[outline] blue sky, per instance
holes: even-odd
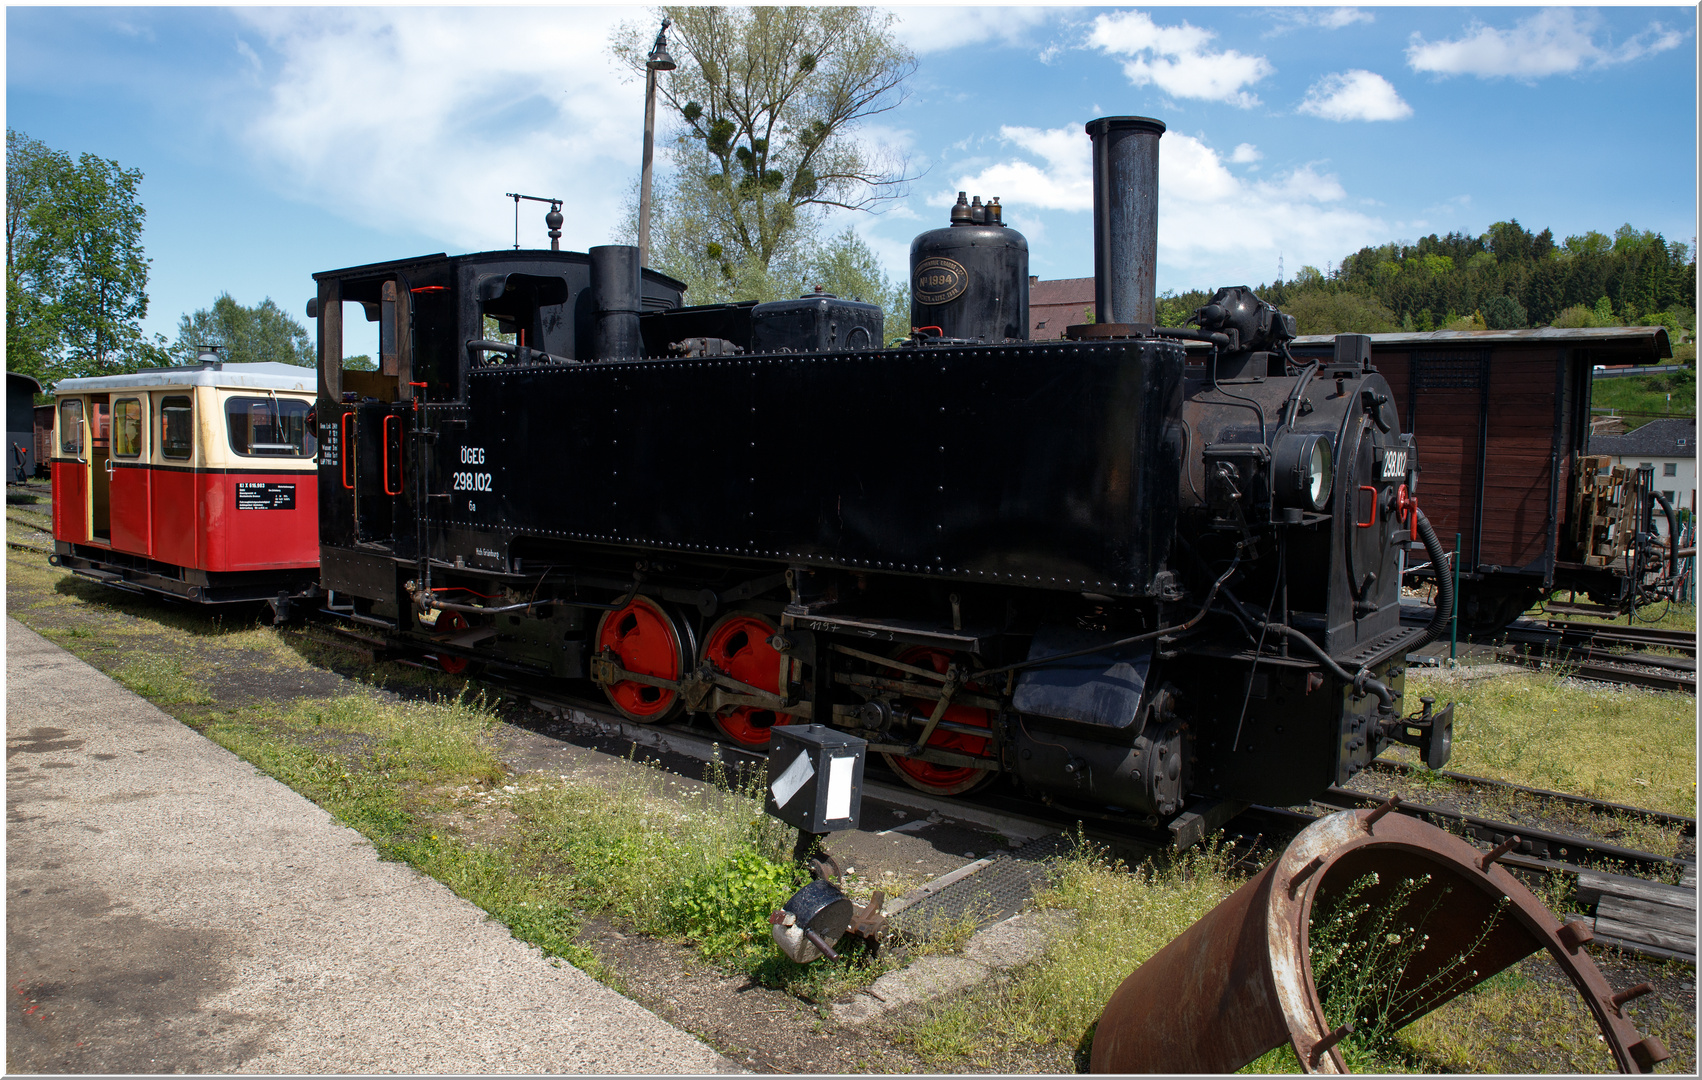
[[[881,216],[847,215],[896,276],[904,275],[911,236],[942,224],[958,189],[1000,201],[1031,242],[1031,272],[1046,278],[1092,275],[1086,120],[1109,114],[1162,118],[1159,289],[1262,283],[1307,264],[1323,268],[1362,246],[1457,230],[1474,234],[1507,217],[1564,236],[1629,223],[1690,244],[1696,235],[1696,8],[1677,6],[1580,8],[1204,7],[895,8],[898,33],[920,60],[906,102],[862,129],[870,146],[907,156],[919,179]],[[227,291],[248,305],[269,296],[300,319],[314,271],[417,254],[503,248],[514,242],[512,191],[566,198],[563,246],[578,249],[609,241],[639,167],[643,88],[609,61],[606,42],[618,23],[652,19],[639,7],[405,8],[10,7],[7,12],[7,125],[60,150],[95,153],[143,170],[152,304],[146,327],[174,338],[178,317]],[[546,246],[539,205],[522,204],[522,243]]]

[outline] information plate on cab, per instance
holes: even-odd
[[[296,483],[239,482],[236,486],[237,510],[295,509],[296,504]]]

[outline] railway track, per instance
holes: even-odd
[[[1556,832],[1528,823],[1508,823],[1457,810],[1404,801],[1397,811],[1492,847],[1516,837],[1519,841],[1510,851],[1573,871],[1599,869],[1652,878],[1681,878],[1687,870],[1694,870],[1694,861],[1635,850],[1588,837]],[[1353,810],[1377,807],[1387,801],[1386,796],[1333,787],[1312,801],[1331,810]]]
[[[1683,835],[1694,841],[1696,834],[1696,819],[1675,814],[1506,782],[1447,771],[1430,772],[1425,770],[1426,777],[1436,778],[1458,785],[1484,790],[1499,791],[1578,808],[1595,814],[1638,818],[1659,826],[1679,829]],[[1419,773],[1416,767],[1403,762],[1378,759],[1373,761],[1370,771],[1406,777]]]
[[[1652,689],[1696,693],[1695,657],[1648,656],[1585,645],[1569,645],[1564,641],[1513,631],[1508,634],[1509,646],[1495,650],[1495,658],[1508,662],[1537,666],[1556,665],[1563,667],[1568,675],[1586,680],[1644,687]]]
[[[1626,625],[1583,623],[1551,618],[1547,620],[1548,629],[1559,632],[1563,640],[1582,639],[1591,643],[1612,643],[1643,647],[1658,647],[1680,651],[1694,658],[1697,651],[1697,635],[1692,631]]]
[[[1564,666],[1568,675],[1587,680],[1696,694],[1696,636],[1693,632],[1629,625],[1587,623],[1551,618],[1543,624],[1520,619],[1501,632],[1469,638],[1472,644],[1492,647],[1495,660],[1535,666],[1550,664]],[[1413,608],[1403,613],[1403,621],[1416,624],[1427,609]]]

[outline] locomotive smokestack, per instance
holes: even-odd
[[[1159,140],[1167,128],[1162,121],[1143,117],[1109,117],[1092,120],[1085,126],[1093,147],[1095,292],[1095,316],[1098,323],[1155,324],[1155,302]]]
[[[636,246],[608,245],[590,248],[590,287],[595,312],[593,353],[596,360],[637,359],[641,353],[639,314],[642,308],[639,250]]]

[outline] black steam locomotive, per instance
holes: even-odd
[[[920,235],[912,247],[913,333],[887,349],[878,307],[821,293],[786,302],[682,307],[682,284],[638,264],[634,247],[438,255],[317,274],[322,580],[335,611],[457,665],[594,682],[634,722],[703,713],[733,742],[759,750],[777,723],[828,723],[867,739],[905,781],[928,792],[960,794],[1005,774],[1030,794],[1159,821],[1188,808],[1301,801],[1360,770],[1392,740],[1416,744],[1436,768],[1448,757],[1450,714],[1402,703],[1404,656],[1434,631],[1400,626],[1397,548],[1424,542],[1439,565],[1445,557],[1414,502],[1419,461],[1362,338],[1344,335],[1330,358],[1299,364],[1285,350],[1295,324],[1244,288],[1222,289],[1185,329],[1152,325],[1159,121],[1112,117],[1092,122],[1098,320],[1054,341],[1027,341],[1027,249],[996,201],[955,206],[950,226]],[[342,370],[344,310],[379,323],[379,370]]]

